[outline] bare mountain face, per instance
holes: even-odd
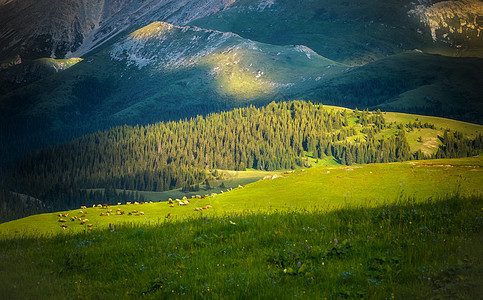
[[[218,12],[231,4],[234,0],[206,0],[200,1],[188,0],[56,0],[3,0],[0,4],[0,56],[2,60],[11,59],[19,55],[23,58],[32,59],[43,57],[60,58],[80,57],[123,32],[137,29],[157,20],[164,20],[173,24],[182,25],[198,18]]]

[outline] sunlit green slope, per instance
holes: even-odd
[[[107,217],[107,209],[93,207],[60,212],[69,216],[59,217],[59,212],[32,216],[18,220],[0,224],[0,231],[3,236],[31,236],[36,234],[81,232],[90,228],[94,230],[107,228],[109,224],[121,224],[129,221],[138,224],[154,224],[164,222],[169,213],[171,219],[180,221],[190,217],[205,216],[209,217],[229,214],[250,213],[255,212],[272,213],[278,210],[286,210],[301,209],[309,211],[321,210],[327,212],[347,207],[367,206],[372,207],[395,203],[400,199],[410,197],[415,203],[431,198],[436,201],[450,194],[473,195],[482,195],[481,183],[483,179],[483,161],[482,156],[468,158],[433,160],[345,167],[320,167],[301,170],[290,173],[281,173],[251,184],[202,199],[190,198],[188,205],[180,206],[175,200],[173,207],[167,201],[151,203],[109,206],[113,211]],[[211,208],[196,210],[211,204]],[[66,223],[58,222],[61,218],[66,219]],[[89,220],[81,225],[80,221],[85,219]],[[62,229],[61,224],[67,225],[66,230]],[[124,211],[122,215],[117,214],[118,210]],[[200,190],[199,195],[205,195]]]

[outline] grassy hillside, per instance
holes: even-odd
[[[378,109],[385,111],[394,111],[430,115],[451,118],[479,124],[483,123],[482,116],[481,96],[483,92],[483,82],[478,73],[483,67],[483,58],[458,58],[426,54],[418,52],[408,52],[384,58],[358,68],[354,68],[336,77],[330,78],[314,89],[299,96],[310,99],[320,99],[321,103],[350,107]]]
[[[481,184],[483,177],[483,156],[466,158],[416,161],[401,163],[378,164],[344,167],[317,167],[295,171],[294,173],[273,175],[266,179],[220,194],[219,188],[216,196],[200,199],[188,199],[192,202],[186,206],[175,205],[171,208],[166,198],[154,199],[165,201],[138,205],[115,205],[111,207],[114,213],[109,216],[99,216],[107,209],[93,208],[81,209],[87,212],[86,217],[95,229],[102,229],[110,224],[121,224],[127,222],[133,222],[141,224],[156,224],[164,219],[168,213],[172,213],[172,219],[182,220],[189,217],[206,216],[220,216],[231,214],[258,212],[270,213],[276,210],[299,209],[310,211],[322,210],[326,212],[354,206],[376,207],[408,197],[417,202],[431,198],[436,201],[452,194],[470,195],[482,193]],[[61,212],[69,214],[66,230],[61,230],[58,213],[53,213],[33,216],[18,220],[0,224],[0,233],[8,236],[23,235],[30,236],[41,233],[84,232],[87,224],[79,225],[79,221],[69,221],[72,216],[80,217],[79,209]],[[198,212],[193,209],[211,204],[212,208]],[[146,214],[140,216],[126,214],[135,210],[142,211]],[[114,214],[118,208],[127,213],[123,215]],[[199,195],[207,194],[200,190]]]
[[[200,194],[205,194],[218,193],[222,190],[237,188],[240,185],[244,185],[255,182],[268,176],[272,176],[276,174],[283,173],[283,171],[272,171],[250,170],[244,171],[222,170],[217,170],[220,175],[218,178],[211,178],[207,187],[205,183],[200,184],[200,191],[184,191],[182,188],[174,189],[162,192],[126,190],[127,192],[136,192],[143,197],[145,201],[154,201],[152,202],[166,201],[170,198],[174,199],[186,197],[190,198],[193,196]],[[103,193],[106,189],[88,189],[88,191],[98,191]],[[125,190],[117,189],[117,193],[123,193]]]
[[[434,125],[436,129],[418,129],[410,130],[406,135],[412,151],[416,151],[420,150],[427,154],[434,153],[441,142],[437,136],[443,136],[445,129],[451,128],[452,130],[461,132],[469,138],[473,138],[481,132],[481,125],[442,118],[418,115],[399,113],[385,112],[384,116],[387,121],[408,124],[406,123],[415,122],[430,123]]]
[[[483,146],[481,126],[437,118],[394,114],[387,121],[385,113],[354,110],[318,105],[301,101],[278,103],[273,102],[263,108],[250,107],[178,122],[168,122],[145,126],[124,126],[86,136],[27,156],[17,161],[4,171],[5,178],[0,201],[11,204],[0,207],[0,215],[5,222],[14,218],[8,206],[20,201],[11,192],[23,194],[40,200],[46,212],[77,207],[83,204],[130,202],[174,197],[191,196],[194,192],[208,188],[233,187],[258,179],[256,173],[246,180],[222,181],[218,170],[243,170],[253,168],[260,170],[271,171],[324,166],[333,166],[401,161],[416,159],[465,157],[479,154]],[[20,217],[39,212],[27,209]]]
[[[169,207],[167,202],[118,207],[124,211],[143,210],[145,215],[98,216],[107,209],[89,207],[86,226],[68,220],[66,230],[61,229],[57,214],[40,215],[2,224],[0,288],[10,298],[28,298],[37,295],[53,298],[67,297],[94,298],[145,298],[152,299],[169,297],[218,298],[246,297],[251,298],[383,298],[478,297],[481,293],[481,218],[481,189],[483,161],[481,156],[462,159],[426,161],[338,168],[314,168],[260,181],[211,198],[194,200],[187,206]],[[213,207],[198,213],[192,208],[209,204]],[[76,210],[68,212],[72,216],[80,216]]]

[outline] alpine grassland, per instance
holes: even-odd
[[[482,156],[468,158],[415,161],[410,162],[337,167],[319,167],[276,174],[256,182],[201,199],[194,197],[185,205],[179,205],[179,201],[123,205],[104,208],[96,207],[39,215],[1,224],[0,288],[3,296],[12,299],[26,299],[34,297],[96,299],[125,298],[266,299],[409,298],[469,298],[481,295],[482,265],[481,261],[482,195]],[[80,224],[79,219],[88,219],[87,223]]]

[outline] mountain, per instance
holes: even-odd
[[[299,44],[306,45],[321,55],[344,63],[361,64],[386,56],[417,48],[427,52],[458,56],[482,56],[483,39],[481,34],[483,6],[480,0],[441,1],[437,0],[419,0],[415,2],[403,0],[368,0],[363,2],[355,0],[338,1],[256,0],[206,0],[202,1],[184,0],[96,0],[92,1],[82,0],[1,0],[0,5],[0,55],[2,61],[14,59],[18,54],[23,59],[32,59],[44,57],[59,58],[80,57],[130,32],[156,21],[162,21],[181,26],[189,24],[211,29],[236,33],[243,37],[261,42],[280,45]]]
[[[321,57],[305,46],[273,46],[244,39],[235,34],[190,27],[180,27],[162,22],[155,22],[134,32],[110,46],[92,55],[65,71],[36,82],[0,98],[1,117],[1,140],[12,146],[7,150],[38,148],[94,131],[124,124],[146,124],[162,120],[174,120],[251,104],[261,105],[277,99],[292,98],[306,90],[315,88],[325,79],[345,71],[349,67]]]
[[[247,105],[263,105],[274,100],[301,99],[362,109],[369,108],[422,113],[482,123],[481,78],[478,74],[483,67],[481,27],[482,3],[475,0],[449,1],[420,1],[416,3],[400,0],[337,1],[251,0],[227,1],[222,0],[190,1],[109,0],[85,1],[79,0],[59,1],[1,0],[0,5],[0,59],[3,68],[0,72],[0,143],[10,145],[2,148],[2,159],[117,125],[146,124],[163,120],[176,120]],[[65,62],[53,63],[52,57],[60,58],[82,56],[83,60],[68,69],[54,67]]]
[[[306,45],[322,56],[344,63],[354,65],[364,64],[386,56],[410,50],[419,49],[425,52],[455,56],[482,56],[483,37],[481,33],[482,29],[483,3],[478,0],[447,1],[427,0],[412,1],[396,0],[372,0],[360,1],[356,0],[334,1],[330,0],[310,1],[284,0],[242,0],[234,3],[223,11],[191,21],[191,24],[206,28],[234,32],[243,37],[266,43],[281,45],[292,44],[302,44]]]

